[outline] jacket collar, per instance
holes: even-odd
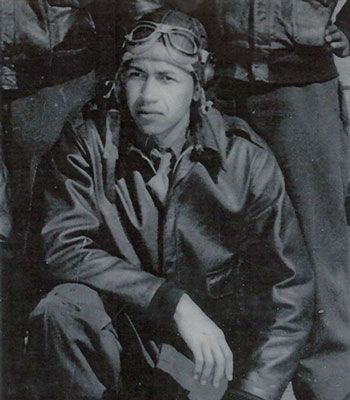
[[[191,156],[191,160],[202,162],[206,167],[210,163],[215,162],[219,164],[222,169],[226,170],[225,155],[226,143],[227,143],[225,131],[226,131],[226,125],[224,120],[220,113],[214,108],[210,107],[209,109],[201,113],[200,127],[195,127],[190,131],[184,144],[187,148],[192,146],[193,150]],[[122,133],[118,141],[113,140],[113,142],[118,142],[118,158],[121,155],[128,155],[133,151],[141,152],[147,154],[156,146],[154,141],[148,137],[147,140],[142,141],[135,139],[135,132],[137,128],[131,123],[122,125]],[[171,149],[178,158],[179,154],[184,146],[177,146],[178,143]],[[117,124],[108,124],[111,126]],[[111,143],[111,140],[107,142]]]
[[[209,107],[208,109],[200,111],[200,121],[199,126],[195,127],[190,133],[187,141],[188,145],[193,147],[191,154],[191,160],[195,162],[199,162],[216,176],[220,169],[226,170],[225,153],[227,144],[226,131],[226,124],[221,114],[216,109]],[[103,156],[105,165],[106,183],[106,193],[109,200],[113,203],[115,196],[114,190],[115,170],[116,163],[122,155],[128,156],[135,143],[133,139],[133,133],[137,128],[131,123],[125,123],[126,121],[121,121],[120,114],[117,110],[110,110],[106,116],[105,139],[105,146]]]

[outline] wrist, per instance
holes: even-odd
[[[188,308],[187,305],[191,300],[189,296],[185,293],[180,297],[180,299],[175,309],[175,311],[173,317],[175,321],[176,322],[177,322],[185,317],[187,309]]]

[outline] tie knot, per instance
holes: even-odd
[[[173,152],[169,149],[170,150],[161,151],[156,148],[153,148],[151,152],[151,157],[154,164],[157,170],[157,174],[159,173],[166,174],[166,175],[170,172],[171,164],[174,159],[173,155],[174,156]]]
[[[164,204],[167,195],[169,184],[169,175],[171,168],[171,164],[175,157],[171,150],[169,150],[162,152],[155,148],[150,152],[150,154],[157,170],[155,176],[148,182],[148,186],[153,194],[157,197],[161,204]]]

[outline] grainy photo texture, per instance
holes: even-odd
[[[350,58],[350,1],[329,0],[0,0],[0,129],[1,379],[0,398],[11,400],[350,400],[350,154],[349,150]]]

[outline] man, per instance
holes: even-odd
[[[46,153],[58,138],[67,117],[79,111],[83,105],[92,95],[95,82],[95,56],[96,38],[95,27],[87,6],[93,0],[7,0],[0,2],[0,51],[1,99],[0,112],[3,131],[1,133],[2,159],[8,171],[7,184],[10,193],[8,201],[13,221],[12,233],[8,240],[13,248],[14,259],[5,263],[3,293],[6,305],[3,309],[4,330],[3,335],[4,371],[7,375],[3,380],[3,398],[12,398],[21,382],[25,327],[24,322],[30,306],[32,292],[25,273],[27,260],[22,249],[26,246],[26,230],[28,226],[32,192],[32,185],[41,156]]]
[[[349,144],[344,123],[346,110],[343,106],[341,89],[338,82],[338,73],[332,56],[347,57],[349,53],[350,1],[294,0],[251,1],[195,0],[190,2],[181,0],[154,0],[155,4],[170,4],[182,10],[190,11],[199,18],[207,29],[210,42],[217,54],[216,79],[211,89],[216,106],[225,112],[245,119],[259,135],[265,139],[275,155],[285,177],[287,190],[297,214],[314,268],[317,289],[313,331],[305,358],[301,363],[293,385],[298,399],[343,400],[350,397],[349,371],[350,367],[350,248],[346,212],[344,206],[349,184]],[[343,5],[335,19],[333,14]]]
[[[44,164],[45,202],[46,209],[42,234],[46,253],[45,274],[52,288],[31,314],[27,357],[30,376],[31,398],[70,399],[100,399],[121,397],[133,399],[279,399],[292,375],[302,353],[310,329],[313,298],[311,270],[293,209],[285,193],[283,178],[270,151],[242,120],[234,118],[226,120],[205,101],[203,87],[213,74],[209,55],[206,51],[206,34],[200,22],[181,13],[162,9],[144,17],[126,37],[122,62],[116,80],[116,94],[120,109],[109,112],[105,119],[93,112],[93,118],[67,125],[62,138],[49,155],[49,164]]]

